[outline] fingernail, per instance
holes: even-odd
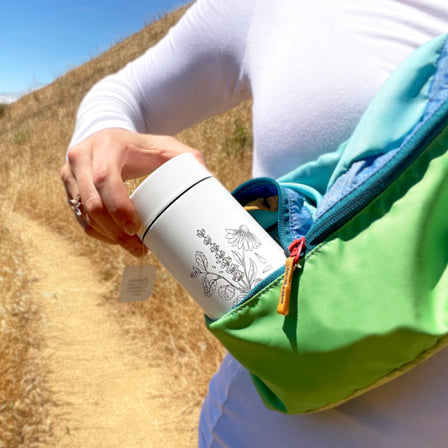
[[[132,222],[129,221],[124,224],[124,228],[127,234],[131,236],[135,235],[136,231],[136,227],[135,226]]]
[[[134,256],[138,257],[142,257],[142,256],[146,255],[147,251],[146,247],[142,245],[134,249],[133,250],[132,252]]]

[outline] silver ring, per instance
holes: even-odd
[[[77,195],[75,199],[68,199],[68,203],[70,207],[77,217],[82,215],[81,206],[82,208],[82,201],[80,195]]]

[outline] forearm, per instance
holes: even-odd
[[[99,131],[112,128],[118,128],[136,132],[147,132],[142,111],[139,104],[137,92],[132,88],[133,84],[127,80],[124,71],[119,73],[106,77],[92,88],[85,97],[80,105],[77,115],[75,129],[69,147],[76,144]]]
[[[245,37],[250,21],[244,13],[244,3],[234,0],[225,3],[218,0],[198,0],[179,23],[159,43],[119,72],[104,79],[94,86],[82,102],[78,111],[76,127],[61,174],[70,204],[83,204],[76,216],[87,234],[101,240],[119,244],[135,255],[141,255],[145,250],[135,233],[140,225],[139,217],[129,198],[123,180],[146,175],[168,160],[188,151],[203,163],[203,158],[199,151],[181,143],[171,136],[209,116],[227,110],[249,96],[249,83],[244,71]],[[239,16],[233,8],[241,9]],[[241,21],[233,20],[235,13]]]
[[[143,133],[173,135],[207,117],[227,110],[250,96],[249,84],[244,71],[245,39],[250,23],[248,11],[235,0],[235,5],[222,4],[213,0],[198,0],[160,42],[119,72],[106,78],[93,87],[83,101],[78,112],[77,122],[71,145],[76,144],[99,130],[110,128],[120,128]]]

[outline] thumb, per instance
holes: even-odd
[[[130,179],[144,176],[152,172],[167,161],[178,155],[185,153],[191,153],[199,162],[205,166],[204,157],[200,151],[181,142],[173,137],[163,136],[145,135],[140,144],[131,146],[127,153],[127,158],[126,162],[122,167],[122,175],[123,179]]]

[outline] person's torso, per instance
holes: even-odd
[[[277,2],[261,1],[256,4],[248,37],[244,68],[247,72],[253,96],[254,154],[253,176],[267,175],[278,177],[303,163],[335,149],[349,137],[360,117],[377,90],[399,63],[415,49],[435,36],[448,31],[448,3],[444,0],[427,1],[367,0],[352,0],[341,2],[329,0],[317,0],[313,2],[282,0]]]

